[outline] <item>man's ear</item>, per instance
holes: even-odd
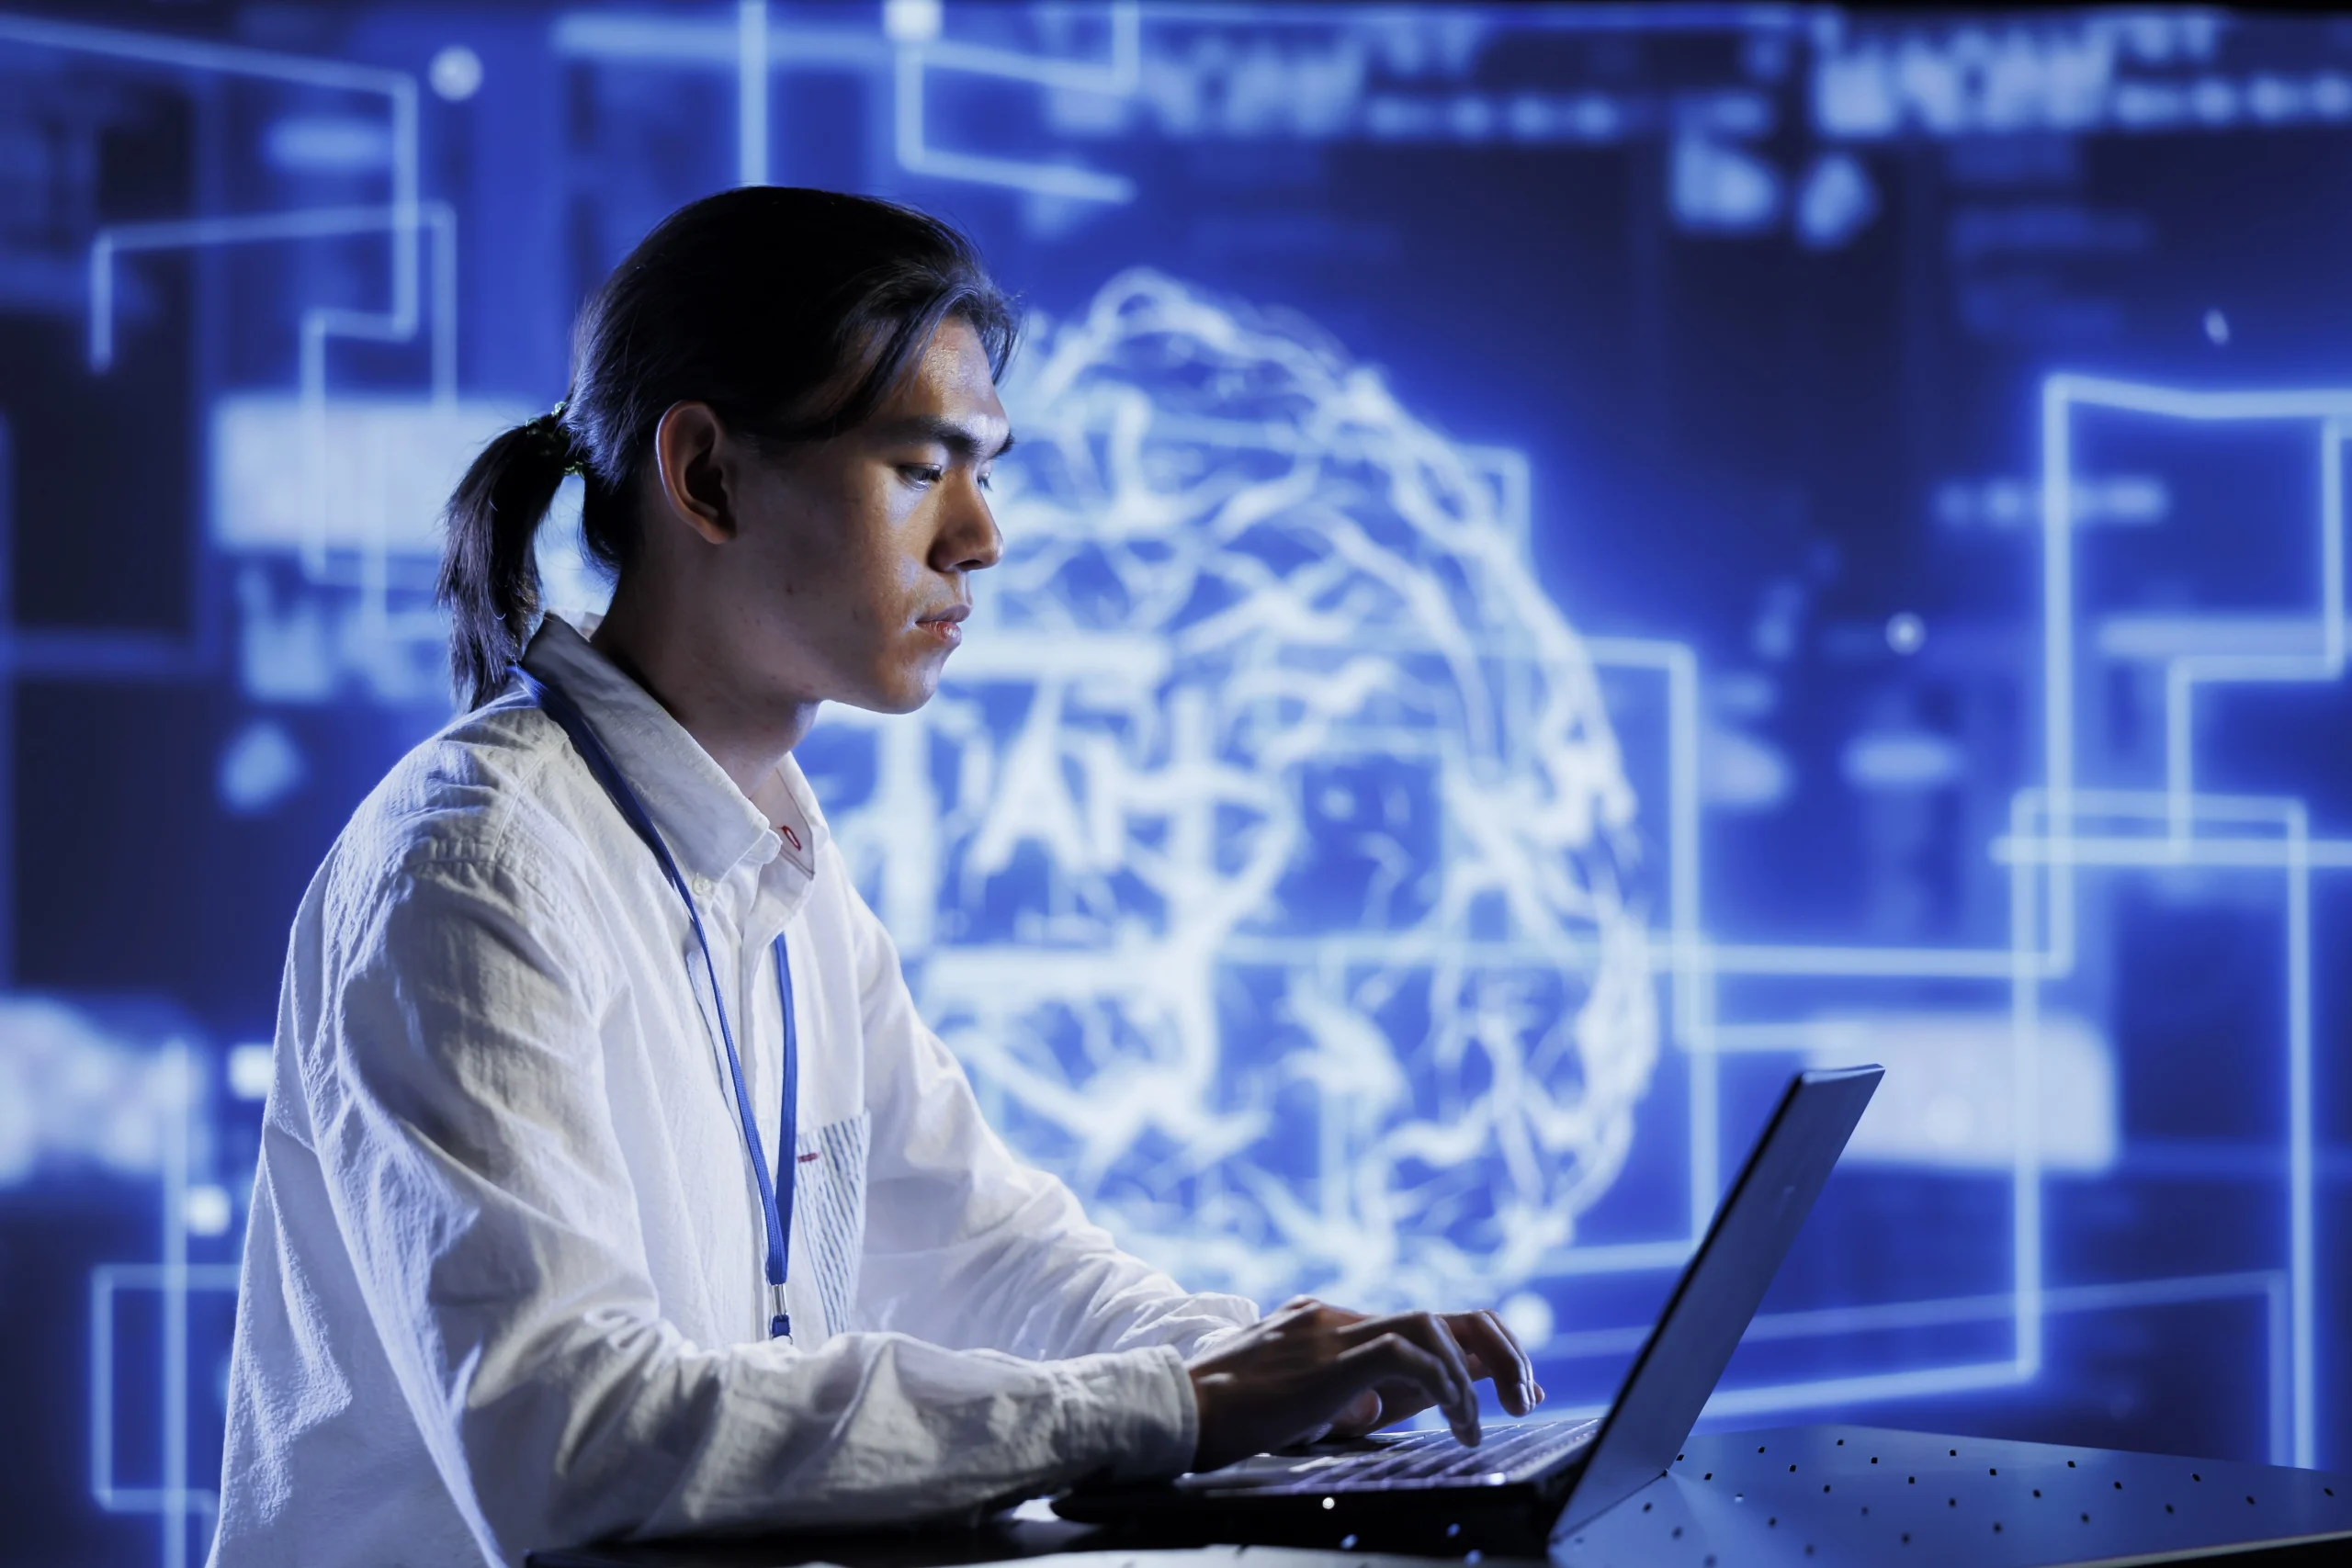
[[[711,544],[724,544],[734,537],[738,529],[722,456],[729,439],[716,412],[706,403],[689,401],[673,404],[663,413],[656,428],[654,442],[661,490],[671,514]]]

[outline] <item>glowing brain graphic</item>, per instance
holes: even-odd
[[[1656,1058],[1657,1031],[1643,940],[1621,890],[1634,804],[1583,647],[1534,582],[1488,473],[1401,407],[1379,379],[1304,331],[1248,317],[1153,274],[1128,273],[1105,287],[1082,319],[1039,328],[1008,391],[1022,445],[999,468],[998,508],[1009,542],[941,694],[921,715],[833,730],[831,751],[810,757],[854,865],[900,942],[924,1013],[968,1066],[996,1124],[1024,1153],[1063,1174],[1124,1241],[1204,1287],[1217,1282],[1266,1299],[1307,1287],[1355,1301],[1448,1301],[1528,1279],[1619,1174]]]

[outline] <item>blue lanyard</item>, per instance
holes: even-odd
[[[781,933],[773,942],[783,1021],[782,1108],[778,1168],[774,1179],[758,1133],[739,1055],[698,908],[672,855],[641,803],[595,735],[582,713],[560,689],[537,679],[516,663],[510,671],[538,706],[562,729],[622,816],[653,853],[664,875],[684,902],[709,983],[730,1075],[744,1143],[758,1188],[765,1230],[765,1271],[771,1312],[770,1337],[790,1339],[791,1330],[785,1292],[793,1204],[797,1138],[797,1031],[786,942]]]

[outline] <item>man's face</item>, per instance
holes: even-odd
[[[724,594],[735,640],[754,668],[798,700],[834,701],[880,712],[910,712],[933,694],[970,603],[968,575],[999,560],[1002,545],[985,494],[994,462],[1012,440],[981,339],[967,321],[951,318],[874,417],[852,433],[739,469],[740,589]]]

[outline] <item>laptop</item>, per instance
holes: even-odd
[[[1538,1550],[1657,1479],[1676,1458],[1883,1075],[1874,1066],[1800,1073],[1790,1083],[1602,1419],[1574,1422],[1533,1420],[1487,1426],[1479,1447],[1463,1447],[1445,1430],[1388,1434],[1264,1455],[1159,1483],[1081,1485],[1052,1502],[1061,1517],[1166,1539],[1247,1544],[1296,1544],[1380,1551]]]

